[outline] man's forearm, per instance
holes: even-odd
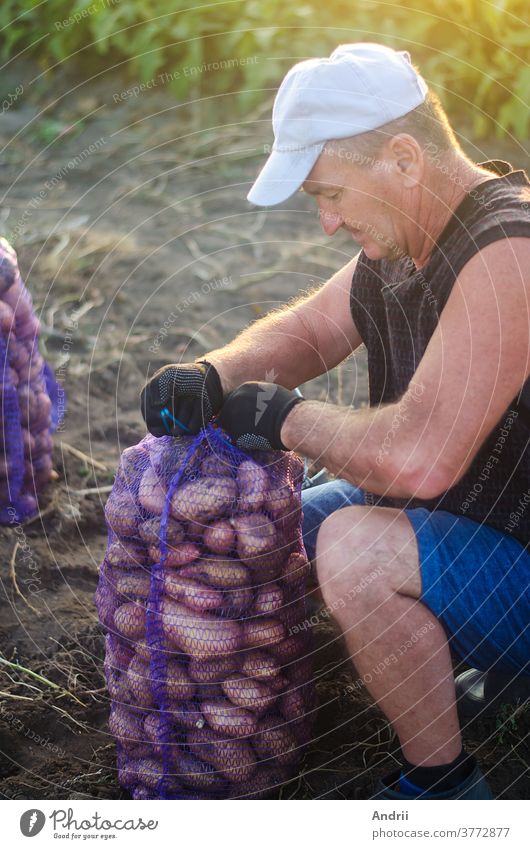
[[[314,401],[307,401],[294,407],[287,416],[281,429],[281,439],[286,448],[318,461],[337,477],[341,477],[370,492],[401,498],[406,498],[415,494],[411,470],[416,467],[415,448],[411,433],[415,428],[400,408],[400,403],[377,408],[350,410],[326,403]]]
[[[203,355],[201,359],[205,359],[214,365],[219,374],[225,395],[247,380],[259,380],[278,383],[287,388],[291,389],[321,374],[327,369],[319,353],[311,325],[299,313],[295,304],[272,312],[255,322],[244,330],[232,341],[225,346]]]

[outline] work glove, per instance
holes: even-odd
[[[277,384],[264,382],[245,382],[227,396],[218,417],[219,423],[232,438],[238,447],[244,450],[267,449],[287,450],[281,441],[280,434],[283,423],[293,406],[305,400],[302,396]]]
[[[158,370],[141,391],[141,411],[148,429],[156,437],[167,435],[178,436],[198,433],[201,428],[206,426],[222,405],[223,397],[221,382],[217,371],[214,366],[206,361],[199,361],[191,363],[167,365]]]

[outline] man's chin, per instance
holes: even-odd
[[[403,254],[386,245],[371,241],[366,241],[362,246],[364,252],[368,259],[373,260],[380,260],[384,259],[391,262],[402,258]]]
[[[384,246],[370,240],[363,240],[362,248],[367,257],[372,260],[377,260],[389,258],[390,250]]]

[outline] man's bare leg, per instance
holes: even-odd
[[[405,513],[396,509],[364,506],[351,506],[336,511],[324,520],[318,534],[316,550],[316,568],[324,599],[332,609],[345,638],[357,671],[398,735],[404,757],[411,763],[428,767],[451,763],[460,752],[462,747],[456,707],[453,674],[449,649],[444,630],[432,612],[420,601],[421,581],[415,535]]]

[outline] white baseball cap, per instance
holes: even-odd
[[[259,206],[269,206],[280,203],[297,191],[310,173],[326,142],[371,131],[411,111],[425,101],[428,86],[413,67],[407,51],[396,51],[380,44],[359,42],[337,46],[329,58],[308,59],[297,64],[286,74],[275,99],[272,120],[275,139],[271,154],[247,196],[248,201]]]

